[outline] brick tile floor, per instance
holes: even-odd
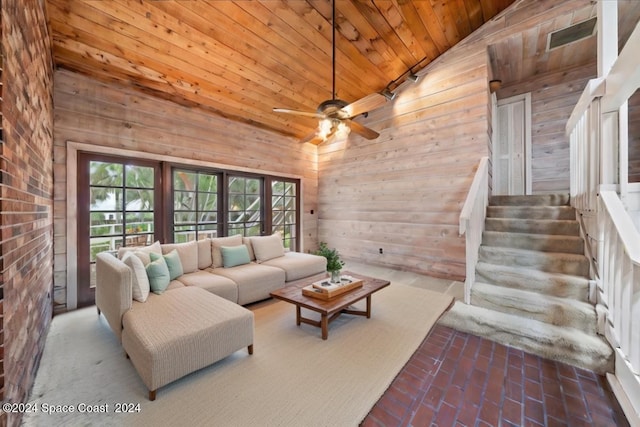
[[[629,426],[617,402],[608,388],[605,378],[592,372],[542,358],[471,335],[442,326],[436,325],[361,424],[362,427],[423,426],[454,427],[569,426],[587,426],[612,427]]]

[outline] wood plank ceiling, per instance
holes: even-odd
[[[103,81],[120,83],[181,104],[196,107],[231,119],[299,138],[306,136],[318,125],[317,119],[275,113],[271,110],[276,107],[314,112],[321,102],[332,98],[332,0],[281,0],[255,1],[187,0],[167,1],[131,0],[47,0],[56,66],[92,76]],[[410,69],[418,71],[517,0],[336,0],[336,90],[338,98],[350,102],[401,83]],[[542,24],[519,36],[491,47],[489,51],[492,67],[503,81],[521,79],[527,76],[595,59],[595,36],[588,50],[574,49],[570,56],[562,48],[553,53],[544,51],[549,31],[595,16],[596,7],[590,0],[585,0],[585,8],[555,22]]]
[[[300,138],[312,131],[318,124],[316,119],[274,113],[271,108],[278,107],[314,112],[320,103],[332,97],[332,9],[330,0],[208,1],[90,0],[47,0],[56,66],[86,74],[105,81],[121,83],[178,103],[203,109],[232,119]],[[351,102],[383,89],[394,80],[400,81],[412,66],[416,72],[511,4],[514,0],[411,1],[407,0],[336,0],[336,90],[338,98]]]

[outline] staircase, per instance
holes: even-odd
[[[597,334],[597,317],[594,305],[589,302],[589,261],[584,255],[584,242],[581,237],[575,211],[569,204],[569,195],[543,195],[539,196],[493,196],[490,202],[471,295],[471,306],[458,301],[441,320],[442,324],[550,359],[602,373],[613,371],[613,352],[603,337]]]

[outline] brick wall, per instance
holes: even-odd
[[[52,170],[53,128],[53,72],[50,39],[46,22],[45,0],[3,0],[1,6],[3,70],[2,74],[3,88],[2,115],[3,139],[0,151],[0,234],[0,282],[3,298],[3,372],[4,376],[3,401],[26,402],[42,353],[46,334],[52,315],[53,265],[53,174]],[[21,415],[3,414],[0,419],[0,425],[19,426]]]

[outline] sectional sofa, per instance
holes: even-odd
[[[188,374],[211,364],[245,347],[253,354],[254,314],[242,305],[271,297],[269,293],[284,286],[289,282],[326,271],[326,259],[317,255],[284,251],[280,235],[269,236],[251,237],[234,236],[174,244],[161,244],[157,242],[147,247],[121,248],[116,255],[109,253],[98,253],[96,261],[96,304],[99,314],[104,316],[149,391],[149,400],[155,400],[157,389]]]

